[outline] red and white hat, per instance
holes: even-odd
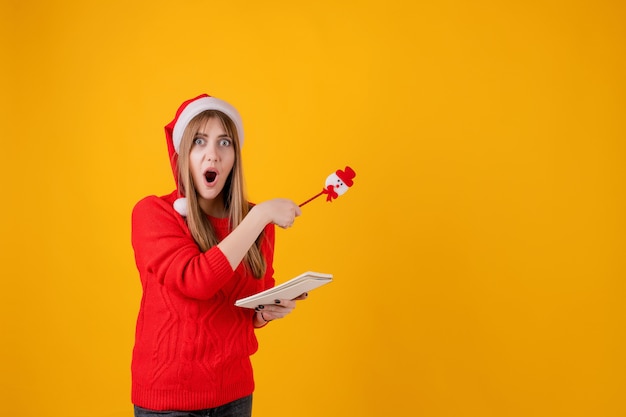
[[[165,126],[166,139],[172,168],[179,192],[182,196],[182,191],[178,182],[178,172],[177,163],[181,140],[186,127],[194,117],[205,111],[214,110],[224,113],[228,118],[232,120],[236,128],[240,146],[243,146],[244,136],[242,120],[238,111],[230,104],[224,101],[206,94],[201,95],[186,101],[181,104],[176,113],[175,117],[170,123]],[[174,202],[174,209],[183,216],[187,216],[187,207],[186,198],[182,197]]]
[[[178,153],[184,130],[192,119],[199,114],[208,110],[216,110],[223,113],[235,123],[240,145],[242,147],[244,138],[242,121],[239,112],[230,104],[224,101],[206,94],[203,94],[195,98],[185,101],[179,108],[173,121],[166,126],[166,134],[170,133],[175,152]]]

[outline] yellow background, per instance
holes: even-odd
[[[255,416],[622,416],[626,416],[625,269],[626,7],[618,0],[500,2],[496,1],[266,1],[5,1],[0,2],[2,169],[0,398],[3,416],[131,417],[129,367],[140,288],[130,244],[130,212],[135,202],[147,194],[167,194],[173,187],[162,129],[183,100],[205,92],[230,101],[242,111],[247,135],[244,152],[248,188],[254,201],[283,196],[302,202],[322,189],[326,175],[349,164],[358,172],[353,188],[331,204],[319,199],[307,205],[295,228],[277,231],[276,278],[281,282],[307,269],[334,273],[335,283],[318,290],[289,317],[259,332],[261,349],[254,359],[256,373]]]

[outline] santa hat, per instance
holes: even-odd
[[[343,183],[349,187],[353,186],[353,180],[351,179],[355,178],[355,172],[351,167],[347,166],[346,165],[345,170],[346,171],[340,170],[336,170],[336,175],[341,179]]]
[[[224,101],[206,94],[201,95],[186,101],[179,107],[174,118],[169,124],[165,126],[165,131],[169,155],[172,168],[179,192],[182,195],[178,181],[178,170],[177,166],[178,154],[183,134],[187,126],[194,117],[205,111],[214,110],[224,113],[234,124],[236,128],[240,146],[243,146],[244,135],[241,117],[238,111],[230,104]],[[187,202],[185,197],[177,199],[174,203],[174,207],[177,212],[183,216],[187,216]]]

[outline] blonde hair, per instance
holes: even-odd
[[[235,125],[224,113],[213,110],[209,110],[201,113],[192,119],[186,127],[181,140],[178,162],[178,181],[181,192],[186,196],[188,205],[187,224],[194,239],[203,252],[219,243],[216,233],[208,217],[202,210],[199,204],[195,187],[189,164],[189,155],[195,138],[200,129],[212,118],[220,120],[229,137],[233,139],[235,158],[234,164],[222,191],[224,205],[229,214],[229,230],[231,231],[240,224],[251,208],[250,204],[247,199],[241,160],[241,148]],[[249,250],[243,260],[245,267],[252,273],[255,278],[263,278],[267,266],[260,249],[265,233],[261,233]]]

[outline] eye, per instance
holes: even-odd
[[[231,145],[231,140],[229,139],[223,138],[225,139],[221,139],[219,143],[221,147],[222,146],[227,147]]]
[[[194,139],[193,142],[194,145],[200,145],[198,146],[205,144],[205,140],[202,138],[198,137]]]

